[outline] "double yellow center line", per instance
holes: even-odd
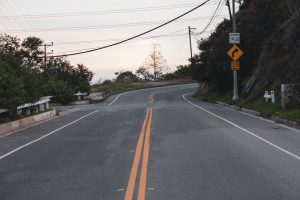
[[[146,114],[142,127],[138,140],[135,153],[130,175],[126,191],[124,200],[132,200],[135,187],[136,179],[138,171],[141,155],[143,152],[141,165],[140,178],[139,183],[137,200],[144,200],[145,198],[146,187],[147,175],[149,156],[150,139],[150,135],[152,119],[152,108],[147,108],[146,113]],[[148,103],[150,106],[153,104],[153,100],[154,94],[151,94],[148,99]]]
[[[152,93],[148,98],[148,103],[151,107],[153,105],[154,99],[154,93]]]

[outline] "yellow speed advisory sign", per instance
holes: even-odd
[[[231,64],[231,69],[232,71],[236,71],[240,70],[240,62],[238,61],[232,61]]]
[[[235,61],[237,61],[244,53],[237,45],[233,45],[232,47],[227,53],[229,56],[230,57]]]

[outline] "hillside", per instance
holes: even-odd
[[[279,90],[281,83],[300,83],[300,54],[299,50],[300,44],[300,19],[299,14],[300,0],[266,0],[262,1],[256,0],[246,0],[241,2],[240,8],[237,14],[237,28],[241,35],[241,42],[240,46],[245,53],[241,60],[241,69],[239,72],[239,85],[241,93],[243,97],[251,96],[265,89],[272,89]],[[200,54],[194,57],[196,63],[192,67],[194,78],[200,82],[205,83],[209,86],[211,92],[230,95],[232,88],[232,72],[230,69],[230,58],[226,55],[226,51],[231,47],[228,43],[228,35],[232,30],[230,21],[224,19],[208,39],[202,39],[199,43]]]

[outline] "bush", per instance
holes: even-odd
[[[107,79],[108,80],[104,80],[102,84],[103,85],[110,85],[114,83],[112,81]]]

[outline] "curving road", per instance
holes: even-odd
[[[221,200],[300,200],[300,132],[263,120],[259,119],[212,104],[194,100],[190,94],[196,90],[196,84],[140,90],[113,96],[103,103],[73,108],[65,112],[63,116],[0,139],[0,200],[114,200]]]

